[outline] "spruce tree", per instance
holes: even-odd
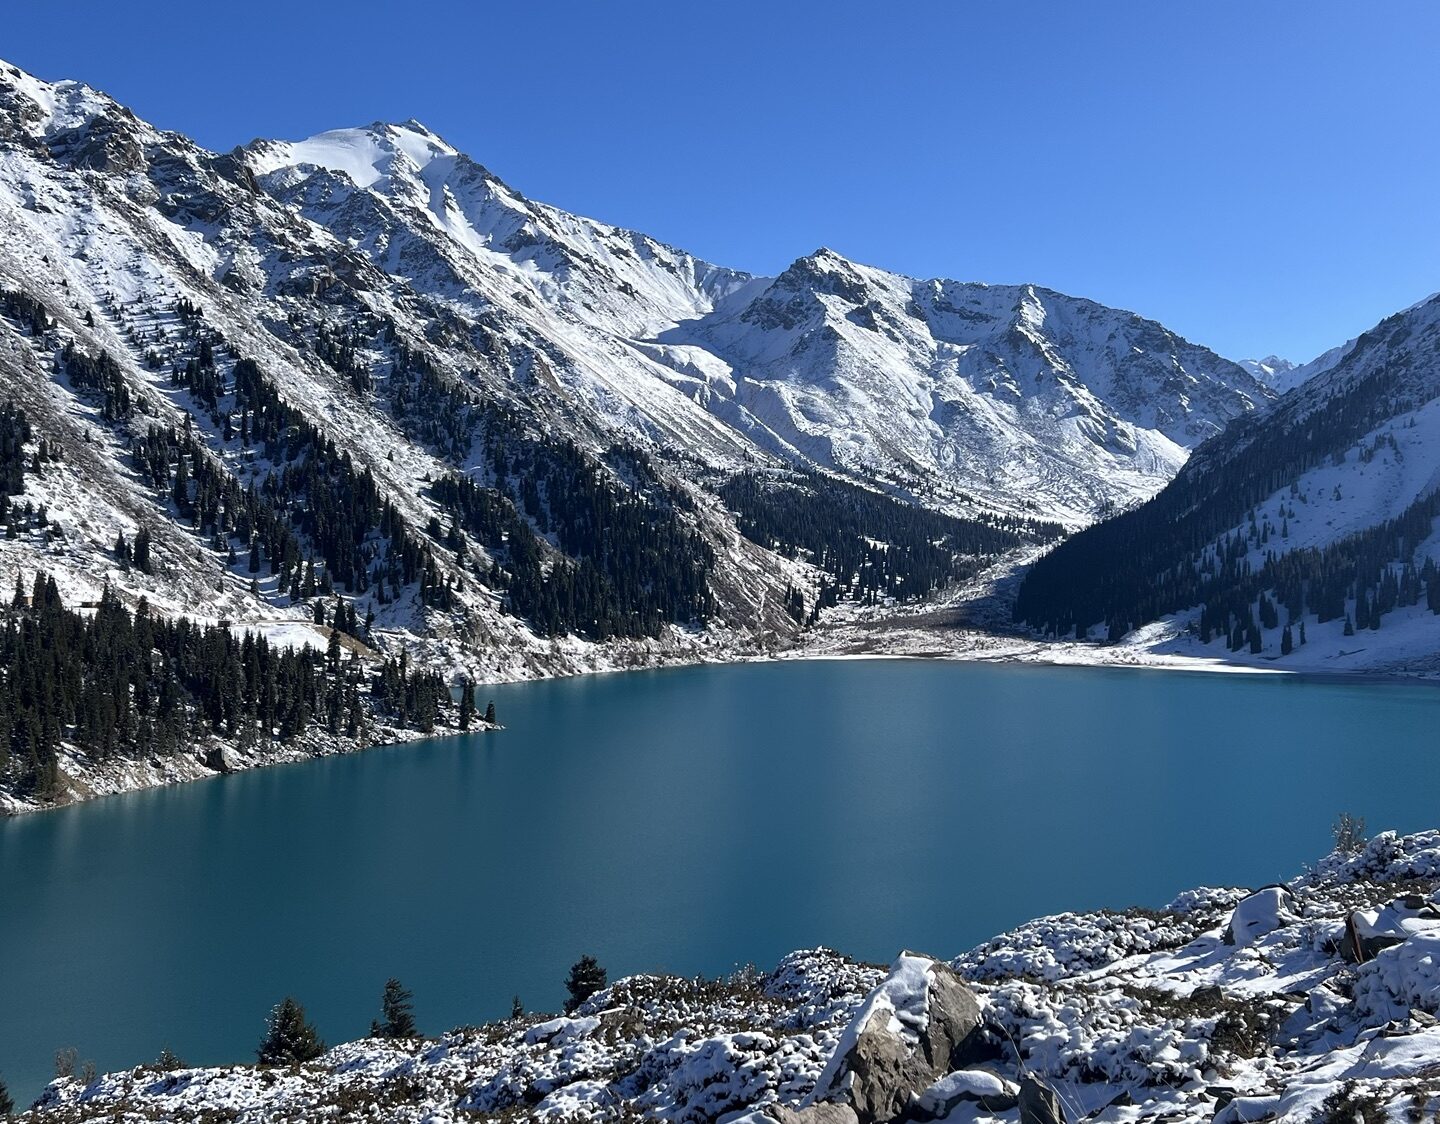
[[[257,1058],[260,1065],[287,1065],[309,1061],[321,1055],[325,1047],[314,1026],[307,1021],[304,1009],[293,997],[287,996],[271,1013],[266,1036],[257,1049]]]
[[[176,1055],[166,1046],[161,1051],[155,1064],[156,1068],[163,1071],[172,1071],[186,1068],[186,1063]]]
[[[15,1109],[15,1105],[13,1100],[3,1079],[0,1079],[0,1115],[7,1118],[12,1115]]]
[[[372,1036],[395,1039],[419,1037],[419,1032],[413,1016],[413,994],[403,987],[398,979],[392,977],[386,981],[382,995],[382,1022],[372,1024]]]
[[[581,957],[571,968],[565,984],[569,997],[565,1004],[566,1014],[571,1013],[589,998],[607,985],[607,972],[592,955],[586,954]]]
[[[149,574],[152,570],[151,556],[150,552],[151,544],[151,537],[147,528],[141,527],[137,533],[133,545],[133,562],[136,568],[143,573]]]
[[[464,681],[462,687],[458,718],[458,727],[463,731],[468,730],[474,722],[476,708],[473,682],[467,677]]]
[[[511,1019],[518,1019],[524,1015],[524,1007],[518,994],[513,997],[512,1002]]]
[[[492,726],[496,725],[496,714],[495,705],[492,700],[487,705],[484,715],[484,720],[487,724]]]

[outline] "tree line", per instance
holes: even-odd
[[[1341,462],[1356,441],[1411,407],[1404,361],[1379,366],[1362,379],[1346,381],[1317,405],[1305,396],[1282,402],[1264,416],[1238,418],[1220,435],[1203,445],[1170,484],[1147,503],[1089,528],[1063,542],[1033,566],[1021,584],[1015,608],[1016,619],[1054,635],[1086,635],[1098,624],[1116,638],[1134,626],[1204,603],[1203,630],[1232,639],[1236,625],[1253,640],[1248,618],[1259,615],[1259,591],[1270,589],[1295,617],[1314,611],[1323,621],[1344,616],[1346,599],[1363,605],[1361,616],[1381,615],[1397,603],[1384,588],[1386,568],[1424,565],[1413,556],[1434,513],[1434,496],[1423,496],[1397,519],[1321,549],[1282,553],[1271,546],[1272,537],[1288,538],[1288,517],[1268,521],[1255,514],[1267,497],[1288,492],[1288,505],[1319,502],[1301,494],[1296,481],[1318,465]],[[1346,362],[1391,342],[1396,325],[1388,321],[1361,338]],[[1246,556],[1258,549],[1264,561],[1257,567]],[[1248,526],[1238,537],[1230,528]]]
[[[736,516],[740,532],[758,545],[793,558],[803,556],[829,576],[818,597],[817,610],[847,599],[873,604],[884,598],[903,602],[917,600],[975,572],[978,558],[996,555],[1026,542],[1059,534],[1059,526],[1020,519],[973,520],[946,515],[813,472],[774,474],[747,472],[734,476],[719,488],[719,495]],[[804,601],[798,591],[791,591],[792,611]]]
[[[342,660],[338,648],[324,655],[307,648],[273,648],[263,636],[152,615],[143,598],[132,614],[107,585],[91,614],[64,607],[54,578],[38,573],[28,593],[18,580],[0,631],[0,781],[17,793],[45,799],[57,796],[60,783],[58,753],[65,742],[81,747],[94,761],[162,759],[216,740],[245,750],[293,742],[312,734],[363,738],[372,711],[427,732],[451,710],[450,693],[439,675],[410,668],[402,658],[370,682],[358,659]]]
[[[294,1066],[318,1059],[327,1049],[326,1044],[301,1003],[293,996],[287,996],[272,1008],[266,1022],[266,1031],[255,1051],[257,1064],[262,1067]],[[393,976],[386,981],[380,994],[380,1016],[370,1022],[369,1038],[407,1042],[423,1038],[414,1013],[414,994]],[[564,981],[567,997],[563,1008],[568,1015],[608,985],[607,971],[593,956],[586,954],[572,965]],[[75,1076],[79,1055],[72,1046],[56,1051],[55,1076],[61,1078]],[[162,1071],[174,1071],[187,1068],[186,1063],[166,1045],[150,1068]],[[13,1113],[15,1106],[4,1081],[0,1079],[0,1119]],[[518,994],[511,1004],[510,1019],[524,1018],[525,1011]],[[94,1079],[94,1063],[85,1062],[82,1075],[88,1081]]]

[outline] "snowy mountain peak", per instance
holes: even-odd
[[[411,119],[401,124],[376,122],[364,127],[330,130],[298,142],[258,140],[247,147],[250,163],[257,175],[269,175],[286,168],[321,168],[347,175],[357,187],[383,190],[401,168],[413,174],[422,172],[435,160],[456,160],[459,152],[419,122]]]
[[[1067,522],[1085,522],[1097,511],[1149,495],[1182,463],[1188,450],[1272,397],[1272,392],[1237,366],[1137,315],[1033,286],[992,286],[939,279],[922,281],[856,263],[824,247],[794,262],[768,286],[659,336],[659,356],[685,374],[695,369],[697,349],[719,358],[730,377],[709,379],[702,401],[723,417],[739,414],[746,429],[779,454],[960,501],[976,496],[1013,510],[1042,510]]]
[[[16,66],[0,60],[0,140],[16,132],[36,141],[47,142],[82,131],[99,117],[123,123],[132,128],[143,128],[148,134],[157,135],[154,130],[142,125],[130,111],[106,95],[78,81],[64,80],[52,83],[41,80]]]
[[[1298,385],[1307,377],[1307,373],[1302,366],[1273,354],[1258,360],[1253,359],[1239,360],[1238,364],[1260,382],[1283,394]]]

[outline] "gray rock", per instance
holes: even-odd
[[[909,1109],[913,1101],[951,1068],[951,1059],[981,1026],[980,1006],[972,993],[947,964],[906,953],[899,958],[887,978],[866,1001],[842,1040],[843,1053],[832,1060],[816,1089],[815,1100],[851,1105],[860,1124],[892,1120]],[[898,1020],[907,1030],[898,1030],[890,1025]],[[923,996],[916,983],[925,980]]]
[[[1018,1100],[1020,1112],[1020,1124],[1067,1124],[1063,1106],[1055,1090],[1033,1077],[1027,1075],[1021,1078]]]
[[[909,1107],[906,1118],[922,1122],[946,1118],[963,1103],[976,1104],[987,1113],[994,1114],[1014,1110],[1018,1103],[1018,1084],[994,1071],[986,1069],[967,1069],[948,1073],[940,1078]]]

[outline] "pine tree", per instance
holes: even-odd
[[[463,681],[458,718],[458,726],[463,731],[468,730],[474,721],[476,709],[473,683],[468,677]]]
[[[15,1105],[13,1100],[3,1079],[0,1079],[0,1117],[8,1117],[12,1115],[15,1109]]]
[[[262,1065],[287,1065],[309,1061],[321,1055],[326,1048],[313,1025],[307,1021],[304,1009],[293,997],[287,996],[271,1013],[266,1037],[257,1049],[258,1062]]]
[[[589,998],[607,985],[607,972],[592,955],[586,954],[581,957],[571,968],[565,984],[569,997],[565,1004],[566,1014],[572,1012]]]
[[[496,725],[496,714],[495,705],[492,700],[487,705],[484,715],[484,720],[486,724],[492,726]]]
[[[190,508],[189,489],[189,474],[185,456],[182,454],[177,461],[172,491],[173,499],[180,514],[184,515],[188,513]]]
[[[152,572],[151,553],[151,537],[148,529],[142,526],[137,533],[133,545],[133,562],[136,568],[142,572],[148,574]]]
[[[1282,632],[1281,645],[1280,651],[1282,655],[1289,655],[1293,650],[1293,641],[1291,627],[1287,624]]]
[[[403,987],[398,979],[391,977],[385,984],[382,996],[382,1023],[372,1023],[372,1036],[395,1039],[419,1037],[419,1033],[413,1015],[413,994]]]
[[[157,1069],[167,1072],[186,1068],[186,1063],[176,1055],[167,1046],[162,1049],[155,1064]]]
[[[524,1008],[518,993],[512,999],[511,1019],[518,1019],[524,1015]]]

